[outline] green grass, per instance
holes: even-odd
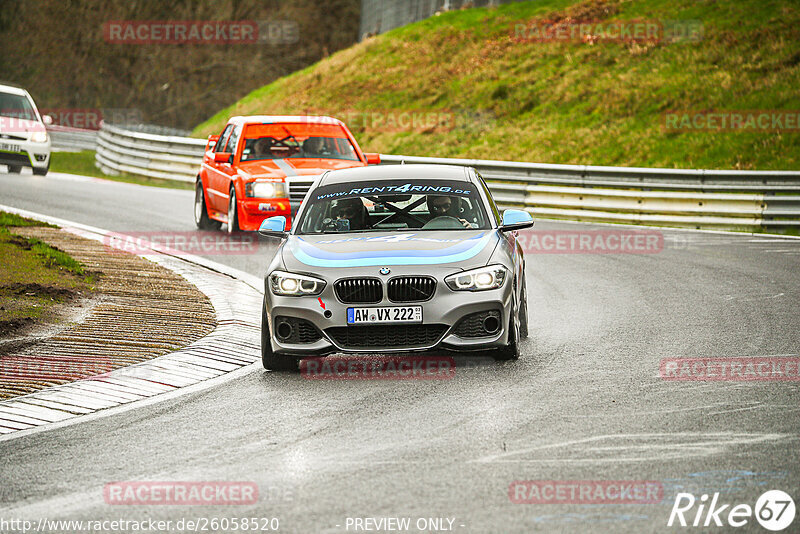
[[[11,226],[18,227],[26,227],[30,226],[39,227],[45,227],[56,228],[57,226],[48,223],[27,218],[14,214],[0,211],[0,232],[4,231],[8,232],[7,227]]]
[[[67,271],[83,278],[86,283],[94,283],[94,276],[87,273],[82,265],[67,254],[35,238],[25,238],[34,253],[42,259],[45,265],[49,267]]]
[[[797,169],[800,165],[800,132],[665,132],[662,127],[664,112],[686,110],[800,110],[800,4],[792,0],[541,0],[500,6],[448,12],[365,41],[255,91],[198,126],[193,134],[200,137],[220,132],[229,116],[241,114],[325,114],[347,118],[363,150],[394,154],[495,159],[556,163],[684,168],[763,169]],[[517,24],[567,18],[574,20],[693,20],[702,22],[703,38],[696,42],[628,43],[600,42],[595,44],[518,42],[512,38]],[[403,111],[452,111],[454,118],[445,129],[380,132],[359,118],[359,113]]]
[[[67,254],[37,239],[24,237],[14,233],[14,227],[25,227],[36,226],[55,227],[48,224],[0,211],[0,256],[3,260],[0,264],[0,336],[10,335],[18,328],[36,321],[49,321],[53,319],[51,312],[54,305],[84,292],[94,291],[95,275],[85,270],[84,266]]]
[[[94,177],[115,181],[158,187],[190,190],[194,189],[194,184],[177,181],[135,176],[125,173],[115,176],[105,174],[95,166],[95,151],[81,151],[79,152],[53,152],[51,156],[51,171]]]

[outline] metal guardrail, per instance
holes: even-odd
[[[103,125],[98,136],[96,158],[97,165],[105,174],[114,175],[125,173],[139,176],[187,182],[194,182],[201,164],[206,141],[187,137],[169,136],[125,130],[111,125]]]
[[[48,125],[47,131],[51,139],[51,148],[55,151],[67,151],[71,152],[89,150],[95,150],[98,132],[93,130],[89,130],[73,128],[56,125]]]
[[[169,136],[189,138],[191,134],[190,130],[181,129],[172,127],[148,124],[140,123],[125,123],[123,124],[110,121],[107,124],[121,130],[132,132],[144,133],[165,136]]]
[[[497,202],[505,207],[517,207],[529,210],[535,217],[585,221],[705,228],[752,230],[783,227],[800,227],[800,171],[745,171],[662,169],[568,165],[389,155],[381,155],[382,164],[425,164],[470,166],[476,168],[488,183]],[[97,138],[97,164],[105,172],[111,174],[122,172],[142,176],[193,182],[196,178],[206,144],[205,140],[130,131],[105,124]]]
[[[477,169],[486,180],[499,204],[527,209],[539,217],[572,220],[686,227],[753,230],[765,227],[800,227],[800,171],[754,171],[640,168],[528,163],[485,160],[382,155],[382,164],[445,164],[471,166]]]

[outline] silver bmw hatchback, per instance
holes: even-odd
[[[473,168],[435,165],[391,165],[331,171],[321,175],[310,188],[288,233],[284,216],[265,219],[258,233],[282,240],[266,272],[261,337],[263,367],[277,371],[297,370],[299,358],[340,353],[390,354],[426,351],[484,352],[499,360],[518,359],[518,340],[527,336],[528,322],[524,257],[516,232],[534,225],[527,211],[507,210],[501,214],[481,176]]]

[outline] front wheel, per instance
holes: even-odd
[[[298,361],[295,357],[276,354],[272,349],[268,314],[267,316],[265,305],[262,304],[261,346],[262,360],[262,364],[265,369],[273,371],[294,372],[298,371]]]
[[[22,168],[21,166],[9,165],[8,168],[8,173],[13,174],[18,174],[20,173]]]
[[[521,300],[520,325],[520,339],[525,339],[529,336],[528,317],[527,289],[527,283],[523,280]]]
[[[49,170],[49,165],[50,167],[49,161],[47,165],[45,168],[41,169],[34,167],[32,169],[33,174],[39,176],[46,176]]]
[[[203,230],[216,230],[220,228],[221,223],[213,220],[208,216],[208,212],[206,207],[202,181],[198,180],[196,184],[194,208],[194,220],[198,229]]]
[[[512,307],[511,313],[509,319],[509,329],[508,344],[505,346],[495,350],[492,356],[497,361],[502,361],[515,360],[519,359],[519,348],[518,344],[519,336],[518,328],[516,322],[516,310]]]
[[[233,185],[231,185],[230,192],[228,210],[228,233],[230,234],[235,233],[240,231],[238,218],[238,214],[236,194],[235,189]]]

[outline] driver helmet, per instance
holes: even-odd
[[[362,229],[366,226],[365,222],[365,206],[359,198],[349,198],[335,201],[332,206],[332,214],[335,218],[340,219],[345,218],[349,220],[350,224],[350,229]]]
[[[461,218],[460,207],[460,199],[456,197],[441,195],[427,195],[426,202],[429,212],[432,217],[447,216],[458,218]]]

